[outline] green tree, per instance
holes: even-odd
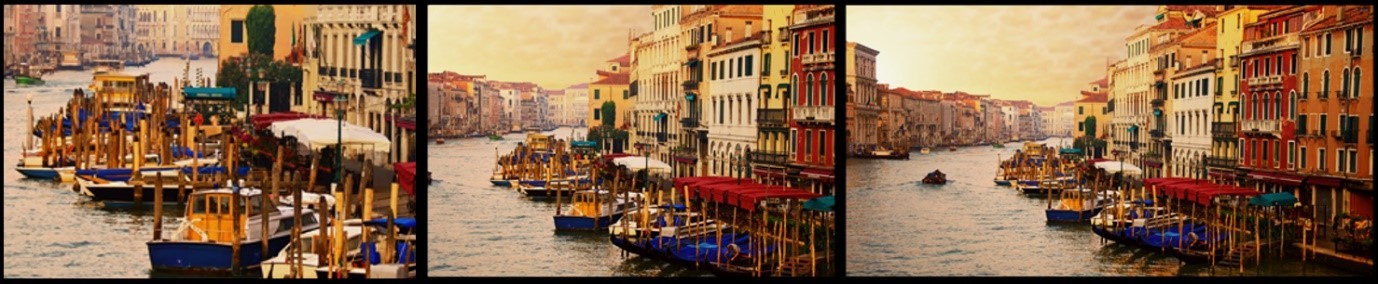
[[[275,44],[275,14],[272,5],[256,5],[251,8],[246,17],[246,25],[248,41],[248,53],[266,54],[271,59],[274,54],[273,48]]]
[[[601,107],[602,125],[609,128],[616,128],[615,122],[616,114],[616,107],[614,103],[610,101],[606,101]]]
[[[243,56],[237,56],[229,58],[222,62],[220,69],[216,76],[216,83],[222,87],[231,87],[236,89],[236,105],[242,105],[248,102],[250,82],[296,83],[301,82],[303,74],[300,69],[284,61],[272,61],[268,55],[251,53]]]
[[[1095,116],[1088,116],[1082,124],[1085,130],[1085,136],[1096,138],[1097,121]]]

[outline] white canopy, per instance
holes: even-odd
[[[1138,167],[1131,164],[1125,163],[1121,161],[1103,161],[1093,164],[1097,168],[1102,169],[1112,174],[1116,173],[1123,172],[1127,174],[1139,174],[1143,171]]]
[[[385,136],[368,128],[344,122],[344,127],[341,132],[339,120],[306,118],[296,120],[277,122],[271,125],[268,129],[280,137],[294,136],[303,144],[314,150],[341,143],[348,145],[374,146],[377,150],[387,150],[390,146],[390,140]]]
[[[672,171],[671,166],[663,162],[657,160],[644,157],[628,156],[630,157],[622,157],[613,159],[613,164],[624,166],[632,171],[636,171],[644,169],[649,169],[649,171]]]

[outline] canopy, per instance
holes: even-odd
[[[577,140],[575,141],[570,141],[571,147],[578,148],[582,147],[583,148],[596,148],[598,144],[594,141]]]
[[[1093,165],[1097,168],[1102,169],[1111,174],[1123,172],[1127,174],[1138,174],[1142,173],[1142,169],[1138,167],[1131,164],[1126,163],[1119,161],[1106,161],[1104,162],[1098,162]]]
[[[381,32],[378,30],[370,30],[352,40],[355,45],[361,45],[366,44],[368,40],[375,36]]]
[[[835,203],[834,196],[823,196],[806,201],[803,205],[804,209],[816,211],[829,212],[833,211],[833,208]]]
[[[1060,149],[1060,153],[1063,154],[1082,154],[1082,150],[1077,148],[1062,148],[1064,149]]]
[[[415,178],[416,170],[416,162],[407,162],[405,163],[394,163],[394,170],[397,176],[397,182],[399,183],[399,187],[406,191],[409,195],[415,196],[414,185],[416,182]]]
[[[192,100],[234,100],[236,97],[236,88],[184,88],[183,91],[185,99]]]
[[[1298,202],[1297,198],[1291,192],[1280,192],[1276,193],[1272,193],[1259,195],[1250,199],[1250,204],[1261,206],[1291,206]]]
[[[367,128],[353,124],[345,123],[342,132],[343,136],[340,135],[339,120],[307,118],[281,122],[272,124],[269,129],[280,137],[291,136],[297,137],[298,141],[314,150],[341,143],[349,145],[356,145],[373,146],[379,149],[389,149],[391,140],[381,134]]]
[[[765,185],[745,180],[739,183],[728,180],[703,180],[706,184],[694,189],[694,195],[707,201],[727,204],[750,211],[754,211],[761,200],[775,198],[813,199],[822,195],[803,190],[775,185]]]
[[[624,166],[633,171],[637,171],[645,169],[652,171],[670,171],[673,169],[667,164],[657,160],[644,157],[632,156],[613,159],[613,163],[617,165]]]

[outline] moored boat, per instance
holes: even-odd
[[[186,215],[169,239],[156,239],[146,243],[151,267],[156,271],[183,272],[189,271],[228,272],[236,268],[231,265],[236,257],[241,268],[257,268],[267,256],[262,254],[264,246],[269,251],[280,251],[287,245],[291,235],[290,222],[283,222],[292,218],[292,208],[271,205],[267,208],[260,207],[261,199],[266,197],[258,189],[213,189],[194,192],[188,197]],[[304,231],[318,229],[319,225],[315,216],[309,209],[303,209],[301,226]],[[268,223],[270,233],[267,239],[261,239],[260,227],[263,222]],[[236,241],[239,245],[238,255],[233,254],[233,245]],[[241,220],[239,228],[233,227],[233,219]],[[232,201],[235,205],[232,216],[230,205]],[[268,210],[265,220],[263,210]],[[238,197],[233,193],[238,190]]]
[[[606,228],[611,224],[621,218],[628,212],[635,210],[638,206],[637,200],[641,199],[640,193],[628,193],[625,199],[623,195],[613,196],[610,191],[594,189],[574,192],[571,203],[572,207],[568,212],[559,213],[553,217],[556,230],[596,230]]]

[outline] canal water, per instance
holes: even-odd
[[[92,78],[90,71],[61,71],[44,75],[45,86],[18,86],[10,79],[4,80],[4,203],[4,278],[135,278],[168,276],[151,274],[145,242],[152,239],[153,206],[138,208],[130,206],[108,207],[72,191],[72,185],[48,181],[24,179],[14,168],[19,159],[28,126],[26,94],[33,94],[33,108],[35,117],[50,115],[65,105],[75,88],[88,88]],[[143,67],[127,67],[124,72],[134,74],[148,73],[155,82],[170,81],[176,76],[180,77],[187,61],[168,57]],[[181,217],[184,209],[167,205],[164,214],[164,233],[168,234],[179,224],[171,218]],[[217,67],[215,59],[190,61],[191,76],[195,76],[196,68],[201,68],[204,76],[213,77]]]
[[[502,141],[493,141],[488,138],[451,139],[440,145],[428,140],[429,165],[435,181],[427,192],[428,231],[427,240],[429,245],[427,274],[431,276],[705,276],[710,274],[632,255],[624,258],[621,251],[609,242],[606,232],[557,232],[553,226],[554,200],[533,200],[510,188],[494,186],[489,182],[498,153],[508,153],[525,138],[525,134],[507,134]],[[571,136],[584,137],[585,129],[560,128],[551,132],[557,139],[567,139]]]
[[[929,154],[911,153],[910,160],[875,160],[849,159],[847,163],[846,234],[846,270],[850,276],[1163,276],[1186,275],[1198,276],[1221,275],[1352,275],[1346,272],[1290,258],[1265,258],[1261,266],[1246,267],[1243,274],[1237,268],[1203,265],[1186,265],[1170,255],[1102,241],[1090,231],[1089,224],[1048,224],[1044,215],[1047,199],[1027,197],[1008,187],[995,186],[992,181],[997,171],[997,160],[1011,156],[1021,143],[1007,143],[1003,149],[986,146],[959,147],[955,152],[937,148]],[[939,169],[948,175],[949,183],[941,186],[921,184],[924,174]],[[1070,146],[1070,139],[1050,139],[1039,143]]]

